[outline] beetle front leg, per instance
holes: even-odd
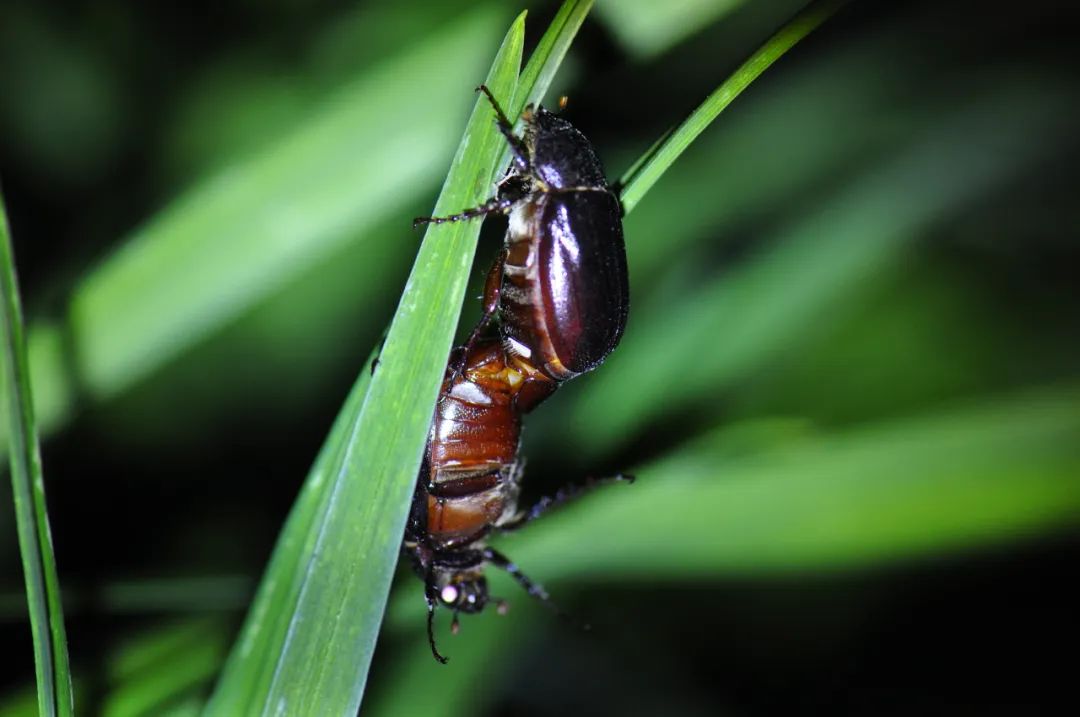
[[[456,214],[439,217],[415,217],[412,225],[414,229],[424,224],[439,224],[466,220],[494,213],[505,213],[512,205],[515,200],[508,198],[493,198],[481,205],[468,209]]]

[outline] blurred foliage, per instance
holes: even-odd
[[[605,488],[504,543],[506,552],[597,629],[585,639],[499,581],[513,614],[463,620],[461,636],[443,638],[452,665],[435,666],[422,639],[419,585],[405,574],[372,669],[367,709],[380,714],[609,712],[655,715],[658,703],[683,714],[857,711],[1013,708],[1034,712],[1062,680],[1036,639],[1075,640],[1064,621],[1077,597],[1059,578],[1077,556],[1080,341],[1076,275],[1077,49],[1056,2],[1041,0],[1002,10],[984,3],[855,2],[756,80],[682,156],[625,221],[634,302],[624,343],[601,369],[566,386],[528,420],[526,499],[552,492],[567,480],[640,466],[636,485]],[[349,388],[396,306],[420,238],[408,221],[430,210],[493,49],[519,8],[500,3],[347,3],[10,3],[0,6],[0,164],[30,329],[29,351],[50,487],[50,505],[80,714],[198,714],[295,494]],[[553,90],[570,94],[569,118],[595,141],[612,177],[619,175],[799,8],[797,2],[611,2],[590,15]],[[12,513],[0,510],[7,699],[0,714],[20,714],[33,673]],[[530,6],[526,57],[556,6]],[[478,264],[490,258],[501,231],[494,220],[482,235]],[[478,310],[467,300],[462,325]]]

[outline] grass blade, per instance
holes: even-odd
[[[287,526],[226,672],[208,709],[209,714],[349,714],[358,709],[398,554],[408,503],[422,455],[422,448],[465,290],[479,228],[478,222],[430,226],[390,329],[377,371],[369,382],[367,364]],[[482,202],[491,190],[496,157],[503,147],[489,105],[478,100],[436,208],[436,213],[447,213]],[[508,33],[486,81],[498,98],[512,96],[520,67],[525,15],[520,16]],[[299,537],[299,547],[287,544]]]
[[[594,0],[567,0],[560,8],[521,72],[513,98],[504,108],[509,118],[515,118],[517,129],[521,128],[520,115],[527,104],[540,104],[577,33],[593,5]],[[511,152],[508,145],[501,153],[496,166],[503,168],[509,165]]]
[[[20,302],[12,248],[3,200],[0,195],[0,289],[3,305],[0,315],[0,359],[4,405],[3,413],[11,439],[10,462],[18,536],[24,572],[34,648],[39,711],[41,715],[69,715],[73,713],[73,698],[59,585],[46,507],[38,434],[35,421]]]
[[[541,102],[580,27],[593,5],[593,0],[568,0],[561,7],[522,71],[511,108],[516,114],[520,114],[527,104]]]
[[[626,213],[630,212],[673,163],[725,108],[770,66],[835,12],[846,0],[824,0],[812,4],[774,35],[715,90],[705,100],[690,116],[661,142],[654,146],[625,173],[619,182],[623,189],[620,196]]]

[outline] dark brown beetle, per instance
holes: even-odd
[[[428,614],[428,634],[432,652],[440,662],[447,662],[436,650],[433,634],[433,619],[436,606],[441,605],[454,611],[455,632],[458,612],[477,613],[490,601],[483,569],[488,563],[507,570],[531,595],[546,600],[545,591],[523,575],[510,561],[484,543],[491,532],[512,530],[533,519],[554,502],[542,501],[529,513],[519,513],[517,509],[521,464],[518,458],[522,415],[557,389],[557,383],[525,363],[505,353],[498,339],[485,339],[454,351],[445,377],[417,483],[403,546],[424,582]]]
[[[524,137],[515,136],[510,122],[486,86],[480,86],[496,111],[498,127],[513,149],[514,161],[498,188],[497,196],[480,206],[451,216],[419,218],[413,224],[462,220],[494,213],[509,213],[509,224],[504,247],[489,275],[484,294],[484,316],[465,345],[473,343],[496,314],[507,351],[533,365],[553,379],[561,382],[597,367],[617,345],[626,325],[629,303],[628,277],[619,199],[607,183],[602,166],[590,142],[567,121],[541,107],[524,111]]]

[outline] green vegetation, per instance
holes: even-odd
[[[72,40],[40,10],[0,10],[0,41],[20,62],[0,62],[0,94],[22,100],[0,110],[11,235],[29,314],[25,348],[6,223],[0,213],[6,419],[0,441],[12,460],[15,510],[0,512],[0,558],[11,577],[26,569],[26,591],[12,578],[0,585],[0,625],[18,657],[0,715],[71,714],[71,678],[37,450],[37,430],[52,436],[44,454],[75,681],[75,713],[121,717],[152,714],[460,714],[523,699],[535,714],[574,708],[648,714],[655,698],[680,713],[713,713],[730,702],[704,689],[688,655],[761,647],[763,675],[792,663],[812,675],[814,658],[722,631],[728,593],[749,585],[771,596],[804,584],[830,585],[1018,550],[1051,551],[1080,517],[1080,384],[1074,286],[1060,268],[1076,258],[1072,122],[1080,97],[1050,49],[1018,39],[1013,20],[929,7],[869,14],[841,3],[631,2],[513,8],[500,2],[465,3],[453,10],[420,0],[409,4],[231,11],[263,14],[250,31],[221,28],[150,121],[133,109],[162,99],[108,53],[108,38],[127,37],[159,72],[171,57],[98,16],[98,36]],[[570,94],[569,117],[595,140],[612,177],[623,177],[633,310],[624,342],[599,371],[570,383],[526,422],[527,500],[613,469],[635,472],[637,483],[600,489],[499,544],[568,610],[600,624],[587,643],[495,574],[492,592],[512,603],[509,616],[465,616],[459,637],[438,624],[449,667],[436,665],[423,641],[421,584],[405,575],[390,595],[406,513],[447,351],[476,314],[476,281],[498,237],[470,221],[410,232],[410,218],[479,204],[509,158],[487,104],[470,92],[483,79],[513,116],[527,104]],[[639,680],[625,656],[650,651],[656,682]],[[704,595],[709,614],[677,607],[679,589]],[[809,607],[790,631],[812,631],[827,611]],[[128,18],[149,28],[171,18],[146,8]],[[200,47],[181,31],[162,43],[173,51]],[[950,35],[941,46],[919,40],[930,26]],[[32,211],[47,196],[73,214]],[[750,622],[776,625],[766,600]],[[574,670],[590,677],[588,690],[566,682]],[[835,619],[837,636],[863,618]],[[537,694],[520,694],[523,670]]]

